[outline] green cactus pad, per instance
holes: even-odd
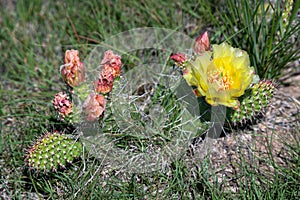
[[[229,117],[228,117],[233,126],[244,126],[253,121],[259,116],[262,115],[269,103],[271,99],[272,98],[276,87],[274,83],[270,80],[263,80],[259,82],[259,83],[251,85],[250,87],[245,93],[240,100],[240,107],[236,110],[231,110]]]
[[[68,138],[65,134],[61,134],[57,132],[48,133],[43,136],[37,140],[35,144],[28,149],[25,158],[27,165],[30,169],[34,169],[38,171],[42,171],[46,172],[51,171],[55,171],[65,168],[67,163],[71,163],[74,159],[79,157],[82,153],[82,144],[76,141],[71,138]]]

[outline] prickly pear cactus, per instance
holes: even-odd
[[[270,101],[273,96],[276,87],[274,83],[272,81],[268,80],[263,80],[258,83],[251,86],[249,90],[247,90],[243,97],[240,101],[240,107],[236,110],[232,110],[232,111],[229,116],[229,119],[233,126],[243,126],[250,122],[251,122],[264,112]]]
[[[57,132],[48,133],[43,136],[37,140],[35,144],[28,149],[25,156],[25,160],[27,165],[30,169],[34,169],[38,171],[42,171],[47,172],[52,171],[56,171],[65,167],[67,163],[71,163],[74,159],[79,157],[82,153],[82,144],[72,139],[67,137],[65,134],[61,134]]]

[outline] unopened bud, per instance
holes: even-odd
[[[208,33],[207,31],[205,32],[196,38],[196,40],[194,46],[194,52],[198,54],[199,55],[201,55],[203,52],[211,50],[210,49],[210,43]]]
[[[57,112],[59,116],[59,118],[63,120],[66,116],[70,115],[73,111],[73,103],[69,100],[69,96],[66,94],[62,92],[60,92],[56,94],[52,102],[54,107]]]
[[[106,94],[112,91],[114,79],[114,76],[108,71],[102,71],[98,79],[94,82],[95,90],[97,92],[102,94]]]
[[[171,59],[175,61],[177,66],[181,67],[187,59],[185,55],[186,54],[180,53],[175,53],[177,54],[173,54],[170,56],[170,60]]]
[[[79,54],[77,50],[67,50],[65,54],[64,64],[61,69],[61,74],[65,82],[71,87],[77,86],[84,82],[85,76],[85,68],[83,63],[81,62],[78,54]]]
[[[102,67],[102,71],[110,71],[113,76],[115,77],[120,76],[122,63],[121,61],[121,57],[113,53],[113,51],[109,50],[105,52],[103,60],[101,62]]]
[[[97,120],[104,113],[106,105],[106,100],[104,96],[99,94],[91,93],[86,100],[83,105],[83,113],[86,120],[91,122]]]

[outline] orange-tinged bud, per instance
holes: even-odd
[[[104,113],[106,105],[106,100],[104,96],[99,94],[91,93],[85,101],[83,105],[83,113],[86,120],[91,122],[97,120]]]
[[[62,66],[61,71],[62,76],[65,82],[71,87],[77,86],[84,82],[85,76],[85,69],[84,64],[80,61],[79,54],[78,56],[79,52],[76,50],[67,50],[65,54],[64,63],[66,63]]]
[[[175,53],[177,54],[172,54],[170,57],[170,59],[174,60],[176,63],[176,65],[181,66],[182,66],[187,59],[185,55],[186,54],[180,53]]]
[[[194,46],[194,52],[198,54],[199,55],[201,55],[203,52],[211,50],[210,49],[210,44],[208,32],[207,31],[205,32],[196,38],[196,40]]]
[[[102,94],[106,94],[112,91],[113,86],[114,76],[108,72],[106,71],[102,71],[99,78],[94,82],[95,90],[97,92]]]
[[[113,53],[113,51],[109,50],[104,53],[104,57],[102,61],[101,62],[102,67],[102,71],[110,71],[113,76],[115,77],[120,76],[122,63],[121,61],[121,57],[120,56]]]
[[[66,116],[70,115],[73,111],[73,103],[69,100],[69,96],[66,94],[62,92],[60,92],[56,94],[52,102],[55,109],[59,115],[59,118],[63,120]]]
[[[193,89],[193,93],[198,97],[201,97],[202,96],[200,92],[196,89]]]

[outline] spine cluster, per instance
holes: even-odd
[[[276,89],[275,85],[272,81],[268,80],[263,80],[256,84],[253,84],[248,91],[244,94],[242,98],[240,107],[236,110],[233,111],[229,117],[231,122],[234,126],[243,126],[250,122],[254,121],[257,117],[263,114],[270,101],[274,94],[275,89]]]
[[[82,150],[82,144],[79,142],[71,138],[68,138],[65,134],[61,134],[58,132],[54,132],[52,133],[48,133],[38,139],[33,146],[28,149],[25,156],[25,160],[28,167],[37,171],[42,171],[47,172],[52,171],[56,171],[61,168],[65,168],[67,163],[73,163],[74,159],[80,157]]]

